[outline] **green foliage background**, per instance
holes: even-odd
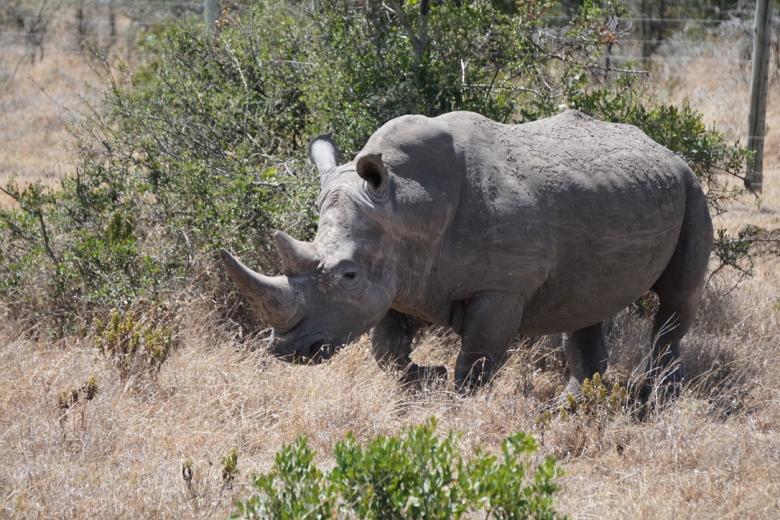
[[[433,116],[450,110],[473,110],[503,122],[521,122],[553,114],[565,106],[577,107],[599,118],[636,124],[656,140],[683,156],[708,188],[714,210],[733,193],[720,185],[718,173],[741,175],[746,156],[744,150],[728,144],[689,107],[662,106],[643,91],[641,74],[606,72],[601,56],[606,46],[620,36],[622,7],[616,0],[582,2],[571,21],[552,26],[549,16],[562,12],[562,5],[546,0],[508,4],[484,0],[431,2],[424,0],[397,2],[318,0],[305,3],[255,0],[223,16],[219,35],[210,39],[197,19],[148,30],[140,43],[147,60],[135,70],[105,65],[104,74],[109,87],[103,107],[74,131],[78,137],[80,163],[76,174],[63,179],[60,191],[11,182],[2,189],[17,201],[16,207],[0,210],[0,295],[15,317],[48,332],[63,333],[84,330],[96,315],[106,320],[111,310],[134,308],[132,315],[163,308],[159,316],[169,316],[180,297],[207,294],[230,300],[228,285],[214,267],[214,250],[223,246],[240,254],[251,265],[270,272],[277,269],[269,235],[274,228],[282,228],[301,238],[309,238],[317,227],[314,204],[318,183],[306,157],[306,141],[316,134],[331,131],[347,157],[359,150],[372,132],[388,119],[411,112]],[[739,256],[723,260],[737,264]]]

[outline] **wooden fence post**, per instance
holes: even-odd
[[[220,12],[219,0],[204,0],[204,15],[205,21],[209,34],[214,35],[216,32],[216,27]]]
[[[761,193],[763,181],[763,154],[765,133],[765,112],[767,95],[768,75],[769,40],[769,22],[771,17],[770,0],[757,0],[754,30],[750,103],[750,110],[748,124],[748,149],[754,152],[754,157],[749,169],[746,181],[747,187],[757,193]]]

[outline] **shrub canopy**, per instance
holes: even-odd
[[[605,48],[619,39],[626,25],[619,22],[622,9],[616,1],[584,1],[573,20],[560,25],[555,3],[541,0],[508,5],[486,0],[432,2],[425,0],[398,2],[319,0],[304,3],[258,0],[223,17],[220,34],[210,39],[197,19],[149,29],[140,43],[146,60],[131,72],[126,66],[104,67],[108,87],[104,105],[77,129],[80,161],[76,174],[63,179],[60,191],[11,181],[3,190],[17,201],[16,206],[0,210],[0,295],[19,318],[46,319],[71,331],[77,315],[88,321],[96,314],[107,316],[108,310],[165,301],[181,291],[222,295],[227,289],[210,271],[218,246],[237,251],[253,265],[268,271],[277,269],[269,235],[275,227],[307,239],[317,227],[313,201],[319,184],[306,158],[306,141],[317,133],[330,132],[348,157],[360,149],[371,133],[388,119],[411,112],[432,116],[452,110],[473,110],[503,122],[521,122],[556,113],[563,106],[574,106],[603,119],[633,123],[685,158],[710,190],[713,207],[732,193],[722,190],[715,174],[725,171],[740,176],[746,153],[703,124],[701,116],[687,106],[679,108],[660,105],[642,91],[640,74],[609,71],[601,57]]]

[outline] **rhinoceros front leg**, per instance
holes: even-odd
[[[461,392],[469,392],[489,381],[496,371],[505,361],[508,347],[519,329],[524,300],[517,295],[502,293],[481,293],[468,302],[465,312],[462,330],[462,342],[461,351],[457,359],[455,371],[455,382],[457,390]]]
[[[385,368],[398,370],[402,371],[404,382],[416,382],[421,380],[439,378],[446,378],[447,373],[445,367],[422,367],[412,362],[410,356],[412,349],[412,344],[416,335],[423,323],[412,317],[390,309],[382,320],[373,329],[371,335],[372,351],[379,365]]]

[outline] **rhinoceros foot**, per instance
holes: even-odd
[[[403,372],[399,381],[406,387],[417,389],[422,389],[431,387],[447,380],[447,369],[443,366],[422,366],[412,363]]]
[[[661,369],[657,368],[648,370],[643,380],[638,387],[637,397],[639,401],[644,403],[653,402],[663,402],[675,399],[681,395],[685,381],[684,372],[680,364],[676,363]]]

